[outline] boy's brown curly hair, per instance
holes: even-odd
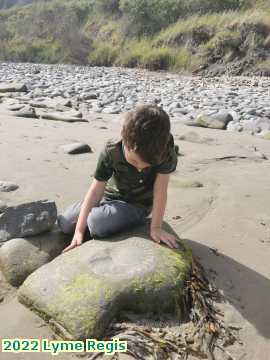
[[[152,165],[159,165],[164,159],[170,135],[170,120],[168,114],[160,107],[156,105],[143,105],[138,107],[133,111],[127,113],[124,119],[122,131],[122,138],[125,145],[129,150],[133,150],[142,160]]]

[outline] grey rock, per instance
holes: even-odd
[[[260,137],[266,140],[270,140],[270,130],[264,130],[258,134]]]
[[[8,283],[14,286],[18,286],[22,284],[25,279],[33,272],[43,265],[51,261],[62,252],[66,245],[66,238],[62,232],[56,226],[51,231],[29,238],[14,238],[5,243],[0,249],[0,268]]]
[[[259,119],[255,121],[256,127],[257,125],[260,131],[266,130],[270,130],[270,119],[269,119],[265,117],[260,119]]]
[[[19,187],[19,186],[13,183],[5,181],[0,181],[0,192],[10,192],[18,189]]]
[[[98,97],[96,93],[90,93],[86,94],[83,94],[82,99],[85,100],[90,100],[97,99]]]
[[[74,116],[74,114],[73,113],[63,112],[47,112],[49,113],[44,113],[40,114],[40,117],[43,119],[53,120],[57,121],[72,122],[88,122],[88,120]]]
[[[241,132],[243,130],[243,126],[238,122],[231,121],[231,123],[230,121],[227,125],[227,130],[233,132]]]
[[[243,128],[243,131],[248,132],[251,134],[254,134],[260,132],[260,128],[256,123],[254,120],[243,120],[240,122]]]
[[[28,90],[25,84],[13,82],[14,83],[0,83],[0,92],[27,92]]]
[[[14,113],[14,115],[18,117],[33,118],[38,118],[38,114],[37,116],[35,109],[33,107],[26,105],[28,106],[25,106],[20,110],[19,111]]]
[[[30,102],[30,105],[34,107],[41,108],[45,108],[54,109],[61,108],[69,110],[72,106],[72,104],[71,100],[67,99],[60,98],[59,100],[58,98],[52,99],[46,98],[44,99],[39,101],[35,100]]]
[[[15,104],[8,107],[9,112],[10,111],[18,111],[24,108],[25,106],[25,104]]]
[[[88,144],[84,143],[81,143],[77,142],[79,143],[75,143],[64,145],[61,146],[61,147],[64,152],[68,154],[73,154],[90,153],[88,152],[92,153],[93,152],[91,148]]]
[[[18,298],[21,303],[29,307],[39,315],[48,321],[62,338],[72,340],[91,338],[100,338],[113,320],[122,310],[138,313],[154,312],[153,313],[176,313],[176,305],[181,299],[185,282],[190,277],[191,261],[190,252],[186,251],[183,247],[173,250],[168,247],[156,243],[148,238],[148,228],[140,232],[134,230],[121,236],[98,240],[91,240],[72,250],[59,256],[30,275],[18,290]]]
[[[103,108],[97,105],[94,105],[91,110],[92,111],[96,113],[101,113]]]
[[[102,109],[102,113],[111,114],[119,114],[121,111],[121,107],[117,106],[112,106],[110,107],[104,108]]]
[[[256,115],[257,113],[257,109],[250,108],[252,109],[247,109],[246,112],[246,114],[251,115]]]
[[[210,115],[199,115],[196,119],[196,125],[198,126],[210,128],[221,129],[225,129],[227,125],[230,121],[234,121],[232,115],[228,112],[224,111],[220,111],[220,112]]]
[[[57,214],[57,210],[55,202],[46,200],[42,200],[33,202],[26,203],[14,206],[8,206],[1,211],[0,222],[0,242],[6,241],[13,238],[37,235],[38,234],[51,229],[54,224],[56,220]]]

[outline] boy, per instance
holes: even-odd
[[[121,131],[121,139],[107,141],[103,150],[100,154],[94,175],[94,179],[87,193],[83,202],[77,202],[70,206],[64,214],[58,216],[58,224],[64,233],[74,234],[71,244],[62,251],[65,252],[82,244],[85,232],[89,230],[90,236],[104,237],[132,226],[146,222],[146,217],[152,212],[150,231],[151,238],[158,243],[163,242],[172,248],[178,247],[175,237],[162,229],[162,224],[167,198],[167,189],[170,175],[177,167],[177,156],[175,150],[173,137],[170,131],[170,122],[169,117],[163,109],[155,105],[144,105],[137,108],[133,111],[126,114]]]

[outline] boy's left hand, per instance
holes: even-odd
[[[161,228],[152,228],[150,232],[151,238],[155,241],[159,243],[162,242],[166,243],[170,248],[177,248],[179,247],[174,236]]]

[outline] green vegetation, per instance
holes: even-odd
[[[0,61],[19,61],[53,63],[71,63],[110,66],[115,65],[133,67],[137,66],[153,70],[163,69],[189,72],[197,69],[201,66],[221,58],[230,61],[237,57],[242,58],[255,49],[270,49],[270,5],[268,0],[197,0],[66,0],[48,0],[44,1],[18,0],[0,0],[0,36],[1,40]],[[267,65],[258,65],[258,68],[263,68]]]

